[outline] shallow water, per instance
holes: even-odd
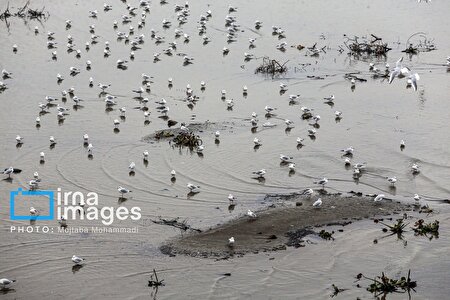
[[[450,45],[447,35],[449,2],[439,1],[428,4],[413,1],[282,1],[255,1],[238,2],[235,15],[242,30],[236,43],[227,44],[224,24],[228,3],[190,2],[191,15],[182,30],[192,36],[189,45],[177,39],[177,53],[185,53],[195,58],[193,65],[182,66],[182,57],[161,55],[161,61],[153,64],[153,53],[163,51],[174,38],[175,25],[166,30],[161,27],[162,18],[175,22],[174,3],[163,5],[153,2],[144,29],[137,28],[140,11],[131,24],[135,27],[135,35],[145,33],[145,41],[126,71],[116,69],[116,59],[128,59],[130,46],[118,41],[111,24],[126,12],[124,3],[113,3],[113,10],[106,13],[102,10],[103,1],[46,1],[32,6],[46,5],[51,17],[41,24],[11,18],[9,32],[3,22],[0,28],[0,68],[13,72],[13,79],[2,80],[10,87],[0,95],[1,167],[12,166],[23,169],[12,181],[0,181],[1,262],[0,276],[19,279],[14,288],[4,298],[37,299],[50,293],[50,297],[138,299],[148,297],[147,278],[153,267],[159,270],[167,285],[158,291],[158,298],[287,298],[324,299],[329,293],[331,283],[351,289],[338,297],[371,297],[368,293],[354,287],[353,278],[359,272],[375,275],[384,271],[394,275],[411,268],[419,286],[416,299],[444,299],[449,292],[445,283],[449,262],[440,258],[447,252],[449,216],[447,206],[430,200],[448,198],[450,171],[448,124],[450,76],[444,64]],[[379,226],[365,221],[351,225],[335,241],[269,254],[250,255],[230,261],[216,261],[182,257],[167,257],[159,253],[158,245],[180,233],[176,229],[152,224],[150,220],[159,216],[186,219],[195,227],[205,228],[241,215],[248,209],[262,208],[261,197],[267,193],[290,192],[313,186],[312,181],[323,176],[330,178],[329,190],[385,194],[409,201],[415,193],[422,195],[439,214],[435,216],[442,224],[440,240],[429,241],[409,236],[407,248],[391,237],[374,246],[371,241],[380,235]],[[22,234],[9,232],[11,225],[24,225],[23,221],[9,221],[9,191],[26,186],[36,170],[43,179],[40,188],[99,193],[100,206],[118,206],[117,185],[133,189],[132,196],[120,206],[141,206],[143,218],[137,222],[128,220],[113,223],[114,227],[138,227],[138,234]],[[178,151],[165,142],[148,144],[141,137],[168,126],[155,109],[160,98],[165,98],[170,108],[170,118],[179,122],[216,122],[221,129],[220,144],[215,143],[213,129],[200,133],[205,146],[203,158],[185,149]],[[363,36],[371,33],[384,38],[393,48],[386,57],[357,60],[336,51],[343,43],[343,34]],[[391,84],[372,79],[367,67],[372,61],[382,70],[386,61],[392,66],[401,55],[405,64],[421,75],[418,92],[405,88],[405,80],[396,80]],[[58,123],[54,107],[41,118],[41,128],[34,127],[39,105],[47,95],[56,96],[73,86],[76,95],[85,100],[84,107],[74,111],[70,97],[63,106],[72,108],[63,124]],[[284,77],[273,79],[253,73],[261,60],[243,61],[244,51],[288,62],[290,70]],[[425,32],[437,45],[438,50],[409,57],[400,52],[409,36],[418,31]],[[149,105],[152,121],[147,125],[131,90],[141,86],[141,72],[154,76]],[[339,149],[355,146],[354,162],[368,162],[367,171],[356,184],[350,171],[344,168]],[[315,141],[307,137],[308,122],[300,119],[300,106],[312,107],[322,117]],[[268,120],[278,126],[252,133],[248,121],[252,112],[257,112],[261,124],[265,122],[264,109],[266,105],[277,107],[276,116]],[[289,48],[283,53],[274,48],[281,41],[308,46],[330,47],[318,57],[305,56],[306,51]],[[107,113],[97,82],[111,83],[110,93],[117,96],[119,105]],[[196,30],[198,17],[210,8],[214,16],[207,22],[207,35],[213,40],[205,46]],[[58,45],[58,61],[51,60],[51,51],[46,46],[46,31],[54,31]],[[279,153],[293,156],[297,166],[296,174],[289,176],[287,167],[279,165]],[[201,99],[191,111],[183,100],[187,83]],[[343,74],[356,71],[368,82],[357,84],[353,92]],[[99,42],[86,52],[83,44],[91,38],[87,27],[95,23]],[[65,51],[68,33],[82,52],[80,60]],[[88,264],[74,273],[69,258],[74,254],[86,257]],[[88,133],[94,146],[94,157],[90,161],[82,144],[83,133]],[[126,120],[121,123],[119,134],[112,131],[121,106],[127,107]],[[251,178],[251,171],[267,168],[266,180],[263,184]],[[287,38],[280,41],[270,33],[273,24],[284,28]],[[223,88],[236,103],[230,112],[219,95]],[[201,185],[201,192],[191,197],[187,196],[187,182]],[[151,27],[167,39],[157,46],[150,38]],[[238,196],[238,204],[233,212],[228,212],[228,193]],[[69,221],[69,227],[101,225],[98,221]],[[288,94],[301,94],[299,105],[288,105]],[[422,167],[419,176],[411,176],[410,167],[416,161]],[[110,41],[112,55],[105,59],[102,54],[105,41]],[[396,176],[398,180],[395,190],[389,187],[385,176]],[[336,95],[335,106],[323,104],[322,97]],[[294,120],[296,126],[289,132],[285,131],[284,119]],[[136,176],[129,176],[127,167],[131,161],[136,162]],[[283,95],[279,94],[279,82],[286,82],[290,89]],[[74,77],[68,76],[71,65],[80,68],[82,72]],[[18,134],[24,137],[23,147],[16,148],[14,138]],[[305,137],[305,147],[296,149],[296,136]],[[151,153],[147,167],[141,159],[144,149]],[[252,149],[254,136],[262,140],[262,148]],[[98,19],[88,18],[88,10],[99,9]],[[49,135],[55,136],[58,145],[49,150]],[[16,209],[26,213],[30,203],[21,202]],[[252,27],[256,18],[264,23],[258,32]],[[256,36],[256,48],[248,50],[248,40]],[[339,124],[334,118],[335,109],[344,112]],[[176,183],[169,181],[172,168],[178,173]],[[47,154],[45,164],[38,163],[41,150]],[[73,19],[72,29],[65,30],[65,19]],[[39,225],[57,226],[54,221],[38,221]],[[56,82],[57,72],[66,78],[59,86]],[[86,71],[84,62],[92,60],[92,70]],[[248,85],[248,97],[242,95],[242,85]],[[222,56],[223,46],[231,48],[228,56]],[[325,80],[311,80],[306,76],[324,76]],[[128,31],[129,25],[119,24],[119,31]],[[174,84],[170,90],[166,82],[171,76]],[[406,140],[406,148],[400,152],[401,139]],[[94,88],[88,86],[89,76],[94,78]],[[41,202],[34,202],[37,209],[45,210]],[[18,44],[18,54],[12,52],[12,44]],[[201,80],[206,82],[205,92],[200,91]],[[34,35],[33,26],[39,26],[40,34]],[[219,276],[232,271],[232,277]]]

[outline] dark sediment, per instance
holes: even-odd
[[[173,256],[179,254],[187,255],[195,257],[211,257],[225,259],[250,253],[284,250],[287,246],[298,247],[304,246],[303,237],[312,234],[316,234],[315,227],[324,226],[345,226],[355,221],[376,216],[385,216],[400,211],[409,210],[407,205],[394,201],[386,201],[375,203],[372,197],[356,196],[342,196],[337,194],[321,195],[323,205],[319,208],[313,208],[312,204],[318,197],[311,197],[297,194],[286,197],[296,206],[269,209],[257,213],[258,217],[252,220],[245,216],[211,229],[198,233],[189,234],[179,239],[175,239],[160,247],[162,253]],[[234,237],[236,241],[234,247],[229,247],[228,242],[229,237]],[[297,205],[300,201],[304,205]]]

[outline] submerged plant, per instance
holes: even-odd
[[[332,284],[333,292],[330,296],[331,298],[335,297],[340,293],[346,290],[349,290],[347,289],[338,288],[335,284]]]
[[[381,276],[377,276],[373,279],[365,276],[361,273],[356,276],[357,280],[365,279],[372,282],[366,289],[377,297],[381,295],[384,296],[381,298],[385,299],[385,296],[390,293],[408,293],[409,298],[411,297],[410,294],[411,290],[415,292],[417,285],[416,281],[412,281],[410,275],[410,271],[409,269],[407,277],[402,276],[400,279],[392,279],[388,277],[382,272]]]
[[[389,225],[384,223],[380,221],[378,222],[385,226],[386,227],[382,229],[384,233],[389,231],[392,233],[389,235],[393,235],[396,234],[400,240],[401,239],[403,238],[403,234],[405,230],[405,229],[408,224],[404,223],[404,219],[398,219],[397,222],[392,225]]]
[[[422,219],[421,219],[417,221],[416,222],[413,227],[412,227],[415,233],[415,235],[425,236],[429,238],[431,240],[434,238],[438,238],[439,236],[439,221],[435,220],[434,222],[427,223]]]

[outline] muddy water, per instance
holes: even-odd
[[[116,59],[128,59],[130,46],[116,40],[112,23],[126,13],[125,4],[113,2],[113,10],[107,13],[102,10],[103,1],[44,1],[51,18],[42,23],[11,18],[9,32],[3,22],[0,28],[0,67],[13,72],[13,79],[2,80],[10,87],[0,95],[1,167],[13,166],[24,171],[0,183],[1,260],[0,277],[16,278],[18,282],[3,298],[33,299],[67,297],[76,299],[95,298],[139,299],[148,297],[150,291],[146,285],[149,272],[156,267],[167,284],[158,291],[157,298],[287,298],[320,299],[328,297],[331,283],[350,289],[343,297],[370,297],[366,292],[354,287],[353,276],[362,271],[372,276],[383,271],[397,275],[411,267],[419,284],[417,299],[444,299],[449,292],[447,287],[449,262],[443,258],[449,246],[448,229],[450,222],[447,206],[432,200],[448,198],[450,172],[448,126],[450,77],[444,64],[450,45],[447,35],[449,2],[439,1],[428,4],[406,1],[386,1],[249,1],[238,3],[237,20],[242,29],[236,43],[227,44],[224,24],[228,3],[190,2],[191,15],[182,30],[192,36],[189,44],[177,40],[177,53],[185,53],[195,58],[193,65],[182,66],[182,57],[161,55],[161,61],[153,64],[153,54],[166,48],[174,38],[174,27],[164,30],[161,25],[163,17],[175,23],[174,4],[162,5],[153,2],[144,29],[137,29],[139,14],[131,22],[137,34],[145,33],[145,41],[126,71],[116,69]],[[153,225],[150,220],[158,216],[186,218],[194,227],[205,228],[242,215],[246,210],[262,208],[261,198],[264,194],[290,192],[313,186],[313,180],[324,176],[330,179],[328,188],[333,191],[357,190],[367,193],[381,193],[410,202],[414,193],[422,195],[439,214],[428,218],[442,221],[441,237],[435,241],[409,236],[408,246],[390,237],[373,246],[372,240],[380,236],[379,226],[365,221],[351,225],[332,242],[315,241],[315,245],[269,254],[250,255],[230,261],[213,261],[178,256],[173,258],[159,254],[158,245],[180,234],[174,228]],[[111,227],[138,227],[138,234],[58,233],[56,221],[38,221],[36,225],[49,225],[55,233],[10,233],[10,227],[28,224],[9,220],[9,191],[26,187],[36,170],[42,177],[41,189],[98,193],[100,206],[141,207],[141,221],[115,221]],[[159,117],[154,101],[165,98],[170,108],[170,118],[179,122],[215,122],[221,126],[220,144],[216,144],[211,129],[200,133],[205,145],[204,156],[172,148],[167,142],[153,143],[142,142],[142,137],[168,125]],[[363,36],[371,33],[383,37],[393,48],[387,57],[356,60],[337,52],[345,34]],[[381,70],[387,61],[392,67],[403,54],[404,64],[421,75],[418,92],[405,88],[405,80],[395,80],[391,85],[371,78],[367,65],[373,61]],[[61,104],[72,109],[63,123],[58,122],[55,108],[41,118],[41,128],[34,127],[39,105],[47,95],[56,97],[73,86],[76,95],[85,100],[82,107],[75,111],[71,100]],[[273,79],[253,74],[260,60],[243,61],[244,51],[289,62],[289,72],[282,78]],[[425,32],[436,44],[438,50],[409,57],[400,52],[409,36],[418,31]],[[140,86],[142,72],[154,76],[149,105],[151,115],[149,124],[144,124],[143,112],[134,108],[139,105],[132,90]],[[367,172],[356,183],[344,166],[338,150],[351,145],[356,149],[353,161],[368,163]],[[266,122],[263,109],[266,105],[277,107],[276,116],[268,120],[278,126],[252,133],[248,121],[252,112],[257,112],[261,123]],[[314,108],[321,118],[316,140],[307,139],[308,122],[299,118],[302,105]],[[274,48],[281,41],[293,44],[327,46],[326,52],[312,58],[292,47],[283,53]],[[118,97],[119,106],[108,112],[96,86],[98,82],[111,83],[110,93]],[[207,23],[207,34],[212,41],[205,46],[197,33],[198,17],[210,9],[214,15]],[[293,156],[298,170],[290,177],[286,167],[279,164],[279,153]],[[53,31],[58,44],[58,59],[54,61],[46,44],[46,31]],[[189,83],[200,99],[192,110],[182,101]],[[357,84],[353,92],[343,75],[356,70],[368,82]],[[82,49],[80,60],[66,52],[67,34],[74,36],[75,49]],[[31,204],[43,212],[46,208],[42,201],[20,202],[15,209],[26,214]],[[84,43],[90,39],[89,24],[95,24],[99,42],[86,52]],[[94,146],[94,159],[88,159],[82,140],[83,133],[88,133]],[[127,107],[127,113],[118,133],[113,132],[113,120],[119,117],[118,107]],[[88,263],[80,269],[72,269],[70,257],[74,254],[85,257]],[[81,226],[103,226],[100,221],[70,220],[69,229]],[[286,39],[280,41],[271,34],[271,25],[280,25],[286,32]],[[219,96],[223,88],[236,103],[230,112]],[[118,185],[134,190],[127,201],[119,203]],[[251,171],[267,169],[266,181],[262,183],[250,178]],[[239,200],[234,212],[229,213],[227,195],[232,192]],[[191,197],[187,195],[187,182],[201,185],[201,192]],[[151,27],[167,41],[157,46],[150,38]],[[299,105],[288,105],[288,94],[301,94]],[[416,162],[422,167],[420,175],[412,177],[409,166]],[[332,108],[320,100],[332,93],[337,97]],[[104,41],[110,41],[112,54],[108,59],[103,57]],[[385,176],[397,176],[396,189],[390,189]],[[136,176],[128,176],[128,164],[136,161]],[[294,120],[295,128],[285,132],[284,119]],[[279,95],[279,82],[290,85],[287,94]],[[82,72],[74,77],[68,76],[71,65],[80,68]],[[25,138],[23,146],[17,149],[14,138],[18,134]],[[99,9],[98,19],[88,18],[88,10]],[[257,136],[264,144],[255,151],[252,140]],[[296,149],[297,136],[305,138],[305,147]],[[264,23],[259,32],[252,28],[256,18]],[[142,160],[143,150],[149,150],[149,162],[146,166]],[[256,48],[248,50],[248,38],[256,38]],[[339,124],[334,118],[335,109],[344,112]],[[52,134],[58,144],[50,150],[48,138]],[[169,181],[172,168],[178,172],[176,183]],[[40,151],[46,152],[45,164],[39,164]],[[56,82],[57,72],[66,78],[59,86]],[[86,71],[84,62],[92,60],[92,70]],[[74,21],[71,29],[65,30],[66,19]],[[221,55],[224,45],[230,48],[229,56]],[[242,85],[248,85],[248,97],[242,95]],[[127,32],[129,25],[119,24],[118,30]],[[402,139],[406,141],[404,152],[398,148]],[[306,76],[322,76],[324,80],[311,80]],[[94,88],[88,87],[89,77],[94,77]],[[173,87],[168,89],[168,77],[173,77]],[[206,82],[205,92],[200,91],[201,80]],[[19,52],[12,53],[12,44],[17,44]],[[36,25],[41,32],[37,35],[32,31]],[[231,271],[231,277],[220,276]]]

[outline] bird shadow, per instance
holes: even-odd
[[[233,212],[236,205],[237,204],[230,204],[228,207],[228,209],[229,213]]]
[[[6,294],[16,292],[16,291],[14,288],[10,288],[4,287],[0,289],[0,293],[6,295]]]
[[[264,177],[256,177],[252,179],[259,181],[257,182],[264,184],[266,180]]]
[[[114,127],[113,132],[116,134],[120,133],[120,129],[119,128],[115,128]]]
[[[129,174],[130,177],[134,177],[135,175],[135,171],[130,171]]]
[[[5,181],[11,183],[13,182],[13,178],[11,177],[7,177],[9,178],[5,178],[1,181]]]
[[[74,274],[79,271],[80,271],[81,268],[83,268],[83,265],[81,265],[75,264],[77,265],[73,265],[72,268],[72,273]]]
[[[120,197],[119,197],[117,202],[119,203],[117,204],[121,204],[127,201],[128,199],[122,196]]]

